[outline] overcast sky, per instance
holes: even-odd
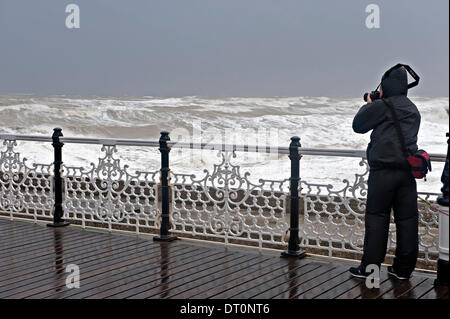
[[[449,96],[449,0],[374,0],[370,1],[356,0],[337,1],[333,0],[87,0],[0,0],[0,94],[11,93],[96,95],[143,95],[166,96],[196,95],[209,96],[357,96],[376,87],[384,70],[398,62],[410,64],[421,76],[421,84],[410,94],[426,96]],[[65,23],[67,14],[64,9],[70,2],[80,6],[80,29],[67,29]],[[366,6],[372,2],[380,6],[380,29],[366,28]]]

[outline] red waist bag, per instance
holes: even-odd
[[[426,175],[428,171],[432,171],[431,162],[429,154],[424,150],[419,150],[413,155],[408,155],[407,159],[411,167],[413,176],[417,179],[422,179],[423,177],[426,181]]]

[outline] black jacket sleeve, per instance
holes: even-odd
[[[386,114],[386,108],[382,105],[383,103],[380,99],[373,102],[363,105],[355,116],[353,121],[353,125],[352,125],[354,132],[359,133],[366,133],[374,128],[378,125],[385,120]]]

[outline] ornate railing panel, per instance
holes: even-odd
[[[223,239],[226,244],[231,240],[241,243],[248,242],[258,243],[259,248],[266,244],[285,244],[285,235],[289,227],[286,217],[286,208],[288,195],[282,190],[286,188],[288,180],[277,181],[260,179],[258,183],[249,182],[249,172],[241,174],[239,166],[231,163],[231,158],[236,156],[235,152],[219,151],[218,156],[221,160],[219,164],[215,164],[212,172],[204,169],[204,176],[198,179],[195,175],[181,174],[171,174],[173,210],[172,217],[173,233],[219,238]]]
[[[52,164],[37,164],[27,165],[27,159],[22,157],[15,149],[17,142],[15,139],[4,139],[2,144],[4,149],[0,153],[0,212],[9,214],[11,219],[15,216],[27,217],[36,220],[41,217],[46,217],[51,218],[54,202],[51,194],[53,191],[52,177],[50,172],[52,171]]]
[[[345,257],[349,253],[362,254],[365,227],[364,222],[367,188],[367,181],[369,170],[367,160],[362,158],[359,165],[364,167],[364,171],[360,174],[355,174],[355,179],[352,184],[347,180],[343,180],[344,186],[336,191],[332,185],[318,184],[301,181],[302,195],[304,207],[303,225],[301,227],[302,246],[326,251],[329,256]],[[431,210],[429,206],[419,202],[419,261],[435,264],[438,256],[437,246],[438,242],[438,213]],[[389,236],[387,256],[392,257],[395,247],[395,225],[392,213]],[[438,194],[422,194],[427,199],[431,199]]]
[[[115,158],[114,153],[118,152],[115,145],[103,145],[101,149],[104,155],[97,164],[91,163],[90,170],[82,167],[72,167],[63,165],[64,189],[64,219],[80,221],[84,228],[87,224],[98,223],[106,225],[111,229],[115,226],[126,226],[131,229],[124,229],[139,232],[141,228],[159,229],[158,204],[158,190],[157,185],[159,178],[159,171],[137,171],[133,174],[128,171],[128,165],[121,166],[120,159]]]
[[[435,265],[439,256],[439,250],[438,252],[439,242],[439,212],[433,210],[427,205],[421,202],[418,203],[419,213],[419,261],[421,261]],[[429,193],[419,193],[419,195],[429,201],[435,202],[439,194]]]

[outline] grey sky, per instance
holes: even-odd
[[[70,94],[91,95],[145,95],[168,96],[192,95],[213,96],[359,96],[365,91],[374,89],[385,69],[398,62],[409,63],[421,76],[421,84],[410,94],[429,96],[448,96],[449,78],[449,0],[370,0],[323,1],[311,0],[113,0],[0,0],[0,93]],[[79,4],[81,12],[81,29],[70,30],[65,27],[65,6],[70,3]],[[381,29],[366,29],[366,6],[371,3],[379,4],[381,12]]]

